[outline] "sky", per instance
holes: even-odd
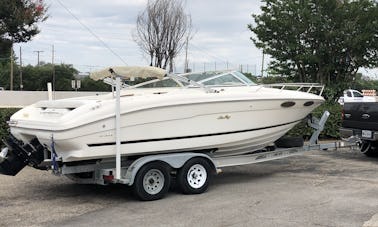
[[[36,65],[38,61],[38,50],[40,61],[52,62],[52,46],[54,46],[54,63],[72,64],[75,68],[84,73],[98,70],[111,66],[130,65],[148,65],[149,61],[132,38],[135,30],[137,15],[146,8],[147,0],[84,0],[80,1],[74,0],[44,0],[48,7],[48,19],[38,25],[41,31],[31,42],[16,44],[14,49],[18,58],[22,47],[22,61],[23,65],[29,64]],[[258,0],[186,0],[185,7],[186,13],[191,15],[193,26],[195,32],[193,37],[190,41],[188,51],[189,67],[194,71],[232,69],[239,69],[242,64],[243,70],[261,76],[262,62],[262,51],[256,48],[250,38],[253,34],[246,26],[253,22],[252,14],[259,14],[262,3]],[[175,72],[182,72],[184,66],[185,50],[175,59]],[[378,72],[363,69],[362,73],[378,77]],[[264,68],[266,68],[270,58],[265,55]]]

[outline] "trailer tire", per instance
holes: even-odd
[[[170,168],[167,164],[163,162],[156,161],[154,162],[150,162],[141,167],[135,176],[135,180],[133,186],[134,193],[140,200],[147,201],[157,200],[163,198],[168,191],[170,187],[171,179],[170,172]]]
[[[208,189],[209,183],[212,176],[212,167],[206,159],[198,157],[194,157],[186,162],[183,166],[178,172],[177,177],[178,186],[184,194],[200,194],[204,192]]]
[[[280,148],[285,148],[298,147],[302,147],[304,145],[304,141],[302,137],[283,137],[275,141],[276,146]]]
[[[363,141],[359,144],[360,152],[369,157],[375,157],[378,155],[377,148],[373,145],[375,145],[373,142],[369,141]]]

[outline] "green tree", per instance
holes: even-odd
[[[24,90],[35,91],[43,91],[47,90],[47,83],[52,82],[52,73],[53,71],[52,64],[42,64],[39,66],[35,66],[29,65],[22,67],[23,73],[23,80]],[[72,91],[71,81],[75,79],[74,75],[79,72],[69,64],[61,64],[59,65],[55,65],[55,81],[56,83],[55,90],[60,91]],[[82,79],[80,91],[110,91],[111,87],[101,81],[95,81],[88,77]],[[0,65],[0,87],[5,87],[3,88],[9,89],[9,67]],[[14,82],[14,87],[19,87],[20,83],[20,78],[16,76]],[[14,75],[19,75],[19,66],[15,67]]]
[[[31,90],[42,91],[47,90],[47,83],[52,81],[52,64],[42,64],[44,65],[37,66],[27,65],[22,68],[23,72],[23,80],[24,90]],[[56,85],[55,90],[71,90],[71,80],[75,78],[73,75],[77,73],[77,70],[72,67],[72,65],[60,64],[62,65],[55,65]],[[1,65],[0,67],[0,85],[4,85],[4,87],[8,88],[9,80],[9,68],[5,67],[1,70]],[[15,87],[19,87],[20,82],[19,77],[15,77],[14,83]],[[15,75],[19,75],[19,67],[15,67]]]
[[[23,68],[23,82],[25,90],[37,90],[42,91],[47,90],[47,83],[52,81],[52,64],[45,64],[38,66],[33,66],[29,65]],[[62,64],[58,65],[55,65],[55,77],[56,79],[55,90],[60,91],[68,90],[72,90],[71,86],[71,82],[74,78],[73,74],[77,74],[78,71],[71,66],[73,65]]]
[[[102,81],[96,81],[88,77],[86,77],[81,80],[81,86],[80,91],[111,91],[111,86],[110,86]]]
[[[296,81],[305,82],[318,82],[328,84],[343,83],[350,84],[360,67],[378,67],[378,3],[373,0],[357,0],[353,1],[345,0],[264,0],[265,4],[261,7],[262,13],[258,15],[252,15],[256,23],[247,25],[256,36],[251,38],[255,45],[274,58],[269,67],[274,72],[291,77]]]
[[[0,3],[0,64],[9,66],[11,49],[14,43],[26,42],[30,40],[40,32],[36,23],[43,21],[47,19],[46,12],[47,12],[47,8],[42,0],[1,0]]]
[[[0,0],[0,40],[6,40],[11,41],[16,43],[29,41],[32,37],[39,33],[39,30],[36,24],[47,19],[46,13],[47,9],[42,0]]]

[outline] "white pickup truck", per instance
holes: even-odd
[[[350,89],[346,90],[344,90],[343,95],[338,99],[338,103],[342,105],[344,105],[344,103],[351,102],[376,102],[376,96],[365,96],[360,92],[356,90]]]

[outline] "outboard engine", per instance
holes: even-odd
[[[20,171],[27,165],[31,166],[38,169],[47,169],[39,167],[39,165],[44,159],[44,152],[45,148],[40,144],[37,138],[32,139],[29,144],[24,144],[20,141],[17,140],[14,136],[10,135],[10,137],[5,141],[3,141],[7,147],[2,149],[0,153],[0,174],[9,175],[14,176]]]

